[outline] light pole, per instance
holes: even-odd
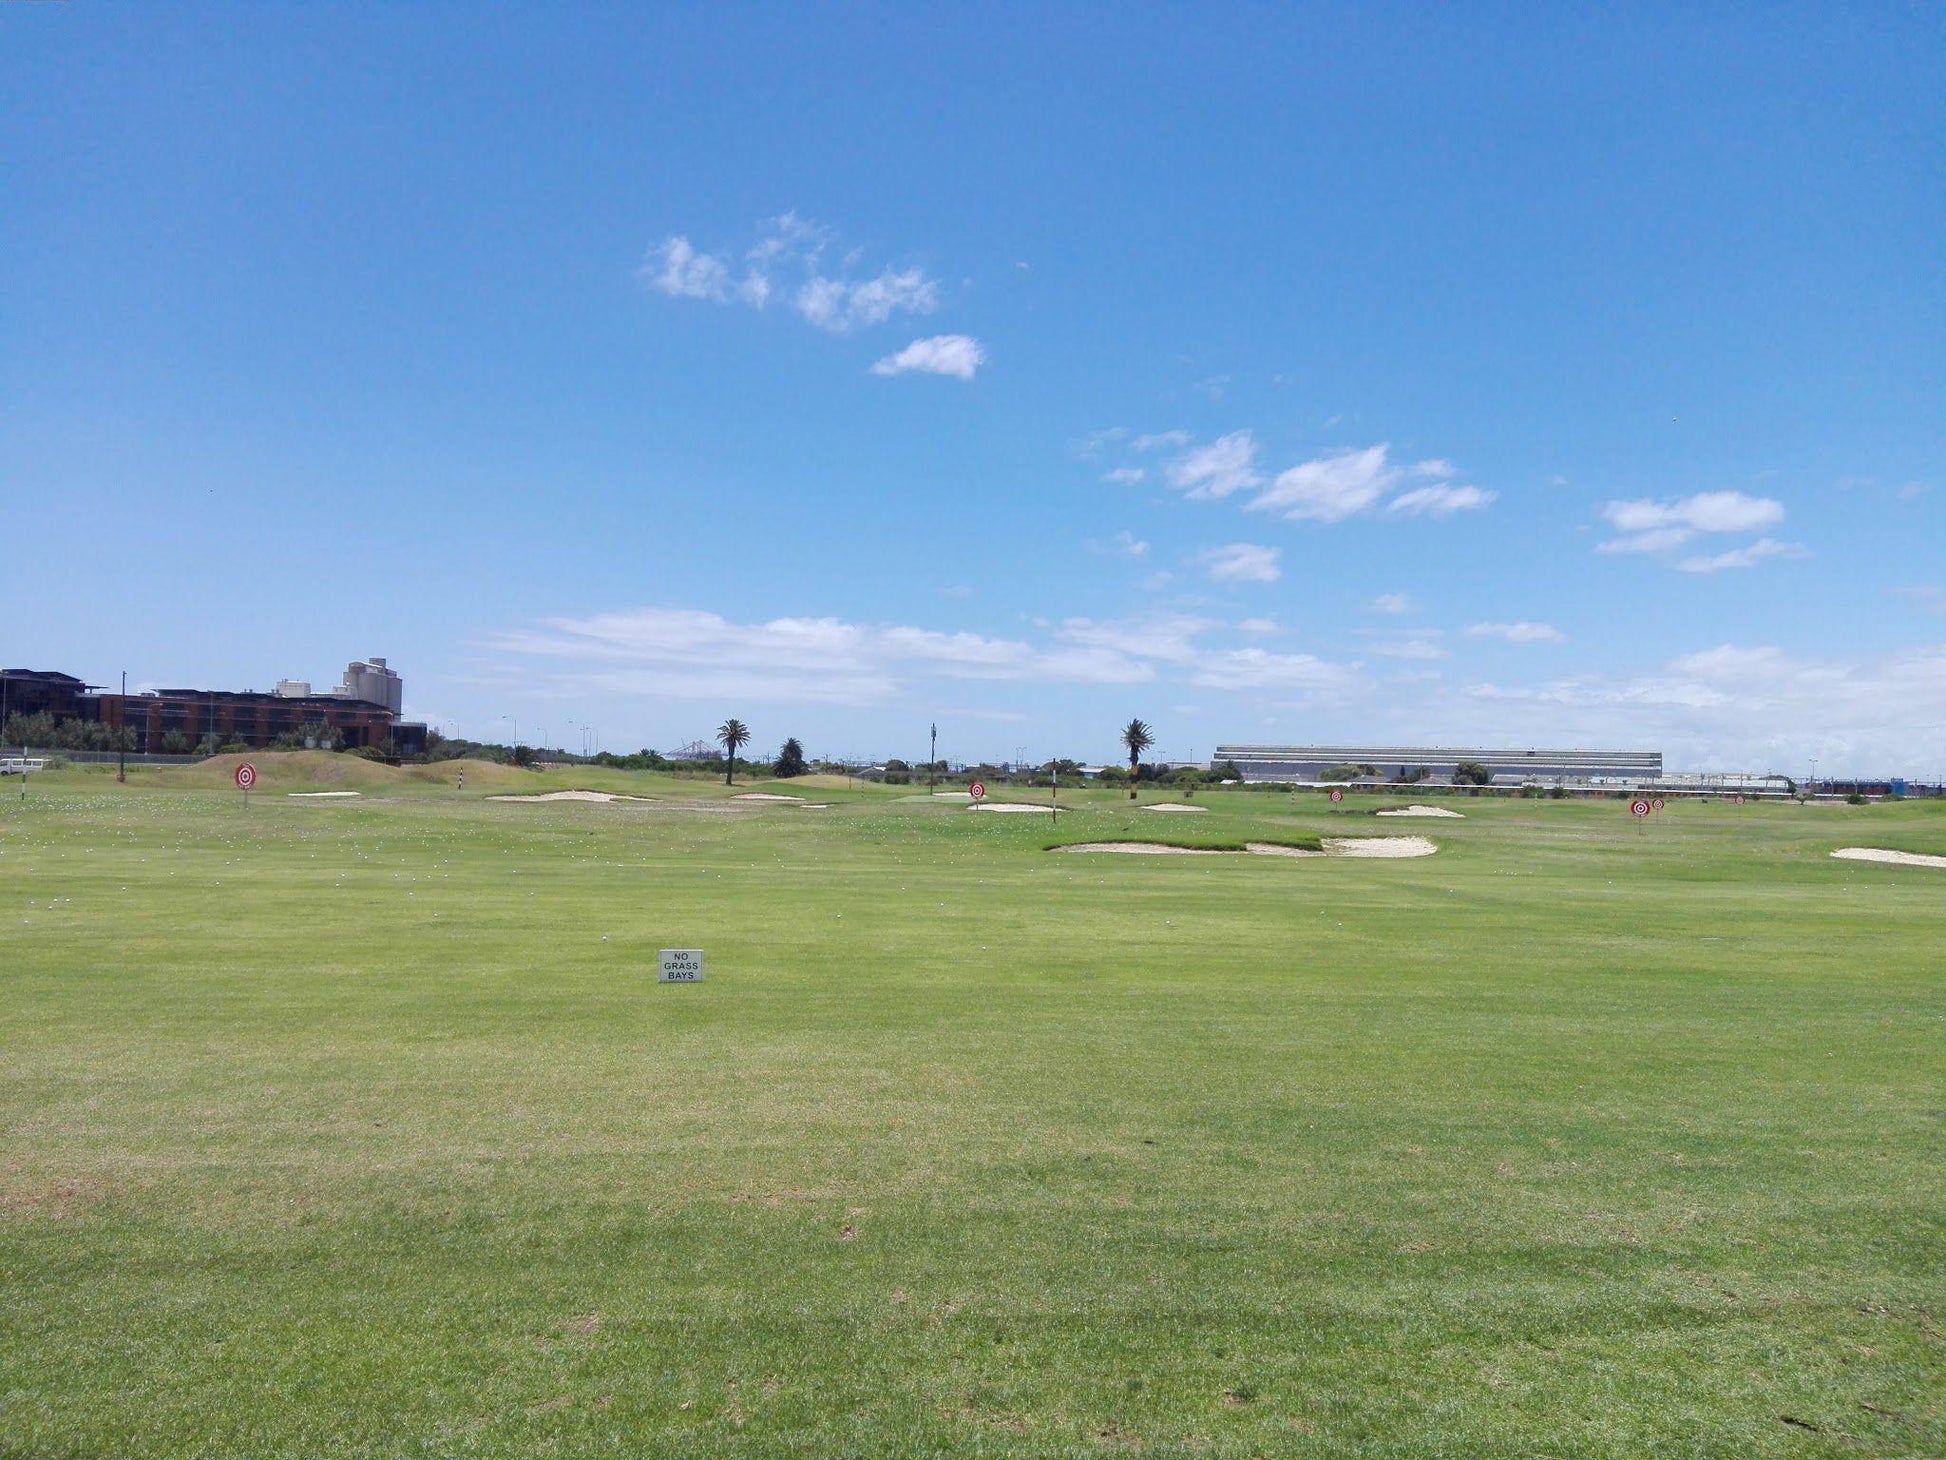
[[[929,792],[933,790],[936,780],[937,754],[937,726],[935,721],[930,728],[930,747],[928,766],[929,773],[928,784]]]

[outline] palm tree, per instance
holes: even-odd
[[[1140,755],[1154,744],[1154,738],[1150,727],[1139,718],[1131,720],[1120,736],[1121,742],[1128,750],[1130,767],[1130,799],[1136,799],[1136,782],[1139,777]]]
[[[726,775],[726,785],[733,784],[734,770],[737,751],[750,740],[750,730],[739,720],[733,717],[728,719],[717,729],[716,738],[726,749],[728,760]]]

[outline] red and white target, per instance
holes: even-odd
[[[1339,788],[1334,788],[1329,793],[1329,798],[1332,803],[1341,803],[1344,798],[1344,791]]]
[[[970,785],[970,795],[975,801],[983,799],[986,795],[986,788],[983,782],[976,781]]]
[[[241,789],[246,791],[252,788],[256,780],[257,776],[254,766],[245,762],[237,767],[234,778],[237,786]]]
[[[1745,797],[1741,794],[1739,794],[1734,797],[1734,804],[1740,806],[1745,804]]]
[[[1666,808],[1664,799],[1660,797],[1655,797],[1651,803],[1651,810],[1659,812]]]
[[[1636,799],[1631,804],[1630,810],[1632,815],[1639,819],[1647,817],[1652,809],[1650,802],[1644,799]]]

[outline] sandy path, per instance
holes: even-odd
[[[1464,814],[1453,810],[1416,803],[1403,808],[1380,810],[1375,815],[1382,817],[1422,817],[1463,819]]]
[[[501,794],[489,796],[488,800],[506,802],[561,802],[566,801],[607,803],[616,801],[647,802],[655,799],[587,790],[563,790],[545,793],[525,794]]]
[[[1830,854],[1833,858],[1851,860],[1946,869],[1946,856],[1910,853],[1887,849],[1854,847],[1836,849]]]

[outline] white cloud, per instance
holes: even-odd
[[[1230,433],[1207,445],[1190,449],[1170,464],[1167,470],[1169,484],[1183,491],[1191,499],[1221,499],[1239,490],[1259,486],[1264,478],[1255,470],[1256,444],[1248,429]]]
[[[639,274],[650,287],[670,296],[722,303],[736,301],[761,312],[775,297],[788,296],[794,309],[811,324],[834,333],[885,322],[898,314],[927,314],[939,305],[939,285],[921,267],[885,268],[875,276],[861,279],[851,276],[862,256],[857,250],[843,257],[834,271],[825,270],[825,257],[837,240],[835,231],[789,212],[765,221],[759,241],[743,253],[739,278],[733,254],[697,251],[686,235],[674,235],[650,250]]]
[[[1611,500],[1603,508],[1603,517],[1620,535],[1598,544],[1596,551],[1607,554],[1668,554],[1688,543],[1699,534],[1731,534],[1749,532],[1776,525],[1786,516],[1784,506],[1774,499],[1750,496],[1736,491],[1719,491],[1666,500],[1645,499]],[[1690,557],[1674,565],[1681,571],[1703,574],[1735,568],[1748,568],[1769,557],[1802,555],[1803,549],[1766,537],[1738,548]]]
[[[1186,446],[1193,438],[1189,432],[1177,429],[1156,433],[1135,436],[1132,444],[1137,451]]]
[[[686,236],[676,235],[650,251],[638,275],[650,286],[670,296],[720,301],[727,296],[730,269],[722,259],[695,250]]]
[[[1258,635],[1268,635],[1278,632],[1278,625],[1273,619],[1261,617],[1241,619],[1236,626],[1242,632]]]
[[[1233,544],[1200,552],[1193,560],[1213,581],[1264,583],[1277,581],[1281,575],[1280,548],[1247,544]]]
[[[1418,478],[1439,482],[1456,474],[1453,466],[1442,459],[1429,459],[1407,465],[1392,463],[1387,442],[1367,448],[1334,452],[1286,469],[1249,504],[1250,509],[1276,512],[1288,520],[1335,523],[1372,509],[1389,493]],[[1458,510],[1488,505],[1496,495],[1477,488],[1434,485],[1407,491],[1393,500],[1394,509],[1410,515],[1429,512],[1444,516]]]
[[[1398,593],[1379,595],[1371,604],[1371,609],[1375,612],[1387,615],[1402,615],[1414,612],[1416,605],[1409,595]]]
[[[1445,649],[1427,637],[1409,637],[1402,639],[1390,639],[1381,641],[1373,645],[1372,652],[1382,657],[1420,660],[1436,660],[1448,657]]]
[[[1102,480],[1112,483],[1124,485],[1134,485],[1144,480],[1146,476],[1145,470],[1140,468],[1123,467],[1110,470],[1103,475]]]
[[[1608,540],[1597,545],[1597,552],[1609,554],[1657,553],[1672,550],[1690,540],[1694,534],[1690,529],[1682,527],[1664,527]]]
[[[1679,571],[1695,574],[1707,574],[1725,570],[1751,568],[1759,562],[1772,557],[1802,557],[1806,551],[1800,546],[1765,537],[1745,546],[1712,555],[1701,555],[1684,559],[1676,564]]]
[[[979,342],[969,336],[954,334],[917,339],[897,353],[879,360],[871,368],[873,374],[888,376],[916,372],[950,376],[969,381],[987,358]]]
[[[1410,490],[1392,499],[1387,505],[1387,511],[1409,515],[1450,516],[1458,511],[1484,508],[1496,500],[1498,493],[1473,486],[1434,485]]]
[[[1091,541],[1088,545],[1091,551],[1112,556],[1123,556],[1139,559],[1147,556],[1151,549],[1149,542],[1136,539],[1132,533],[1125,530],[1117,533],[1113,539],[1105,543]]]
[[[1290,520],[1335,523],[1368,509],[1400,478],[1397,470],[1388,464],[1388,447],[1382,443],[1369,449],[1339,451],[1284,470],[1249,506],[1254,510],[1275,511]]]
[[[1184,614],[1162,614],[1137,619],[1121,620],[1095,620],[1079,616],[1063,620],[1056,637],[1067,643],[1125,656],[1181,664],[1197,659],[1199,652],[1194,640],[1219,625],[1213,620]]]
[[[1189,679],[1197,687],[1219,690],[1275,690],[1322,692],[1346,689],[1355,677],[1350,669],[1307,654],[1281,655],[1252,647],[1216,653],[1200,660]]]
[[[1566,636],[1550,624],[1528,621],[1504,623],[1484,622],[1469,626],[1463,631],[1467,636],[1478,638],[1497,638],[1513,644],[1553,643],[1564,642]]]
[[[833,332],[844,332],[862,325],[885,323],[894,313],[930,314],[938,305],[938,285],[917,267],[905,270],[888,269],[875,278],[858,283],[816,276],[802,287],[793,301],[800,314],[813,324]]]
[[[952,679],[1090,684],[1137,684],[1155,678],[1155,668],[1103,639],[1050,646],[904,626],[864,626],[832,618],[784,618],[744,625],[702,610],[642,609],[580,618],[549,618],[539,628],[508,632],[489,639],[489,647],[520,658],[554,662],[554,687],[564,690],[654,695],[690,699],[733,695],[763,702],[806,701],[852,704],[880,703],[898,693],[900,670]]]
[[[1476,684],[1453,708],[1450,733],[1530,744],[1632,745],[1662,749],[1670,769],[1777,771],[1801,777],[1813,755],[1826,773],[1873,775],[1936,775],[1937,729],[1946,718],[1946,642],[1872,658],[1803,660],[1778,647],[1726,645],[1677,657],[1656,672],[1629,674],[1606,669],[1525,689]],[[1480,707],[1475,717],[1465,711],[1467,700]]]
[[[1604,507],[1603,516],[1618,532],[1629,534],[1676,528],[1708,533],[1731,533],[1755,530],[1781,523],[1785,514],[1783,506],[1773,499],[1752,497],[1736,491],[1716,491],[1671,500],[1610,500]]]

